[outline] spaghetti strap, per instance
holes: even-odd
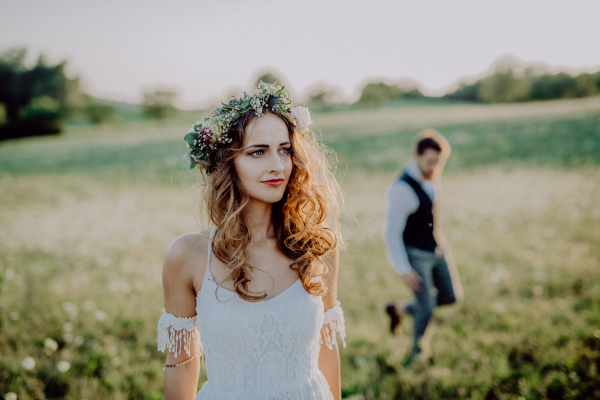
[[[206,271],[205,275],[208,274],[208,276],[207,276],[209,280],[213,280],[212,275],[210,271],[210,265],[212,250],[212,242],[215,232],[215,228],[217,228],[213,225],[211,229],[208,244],[208,254]]]

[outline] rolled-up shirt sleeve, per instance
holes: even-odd
[[[419,200],[413,189],[409,185],[402,181],[398,181],[390,186],[386,194],[386,214],[384,230],[384,239],[386,247],[386,252],[396,272],[400,275],[404,275],[410,272],[411,268],[404,243],[403,236],[408,217],[418,209],[419,205]]]

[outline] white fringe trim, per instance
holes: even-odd
[[[196,317],[185,318],[183,317],[177,317],[163,309],[162,310],[163,315],[159,319],[157,328],[158,332],[158,350],[164,352],[167,348],[169,352],[173,352],[176,359],[184,349],[189,357],[191,349],[190,343],[193,341],[195,348],[195,354],[202,354],[200,335],[196,326]]]
[[[323,336],[326,344],[329,349],[333,349],[333,344],[337,345],[336,332],[340,334],[340,337],[343,343],[343,347],[346,348],[345,336],[346,338],[345,321],[340,302],[336,301],[335,305],[324,313],[323,324],[322,331],[323,329]],[[323,338],[320,339],[320,344],[323,344]]]

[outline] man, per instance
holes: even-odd
[[[405,366],[410,365],[421,351],[420,342],[432,317],[436,306],[454,303],[456,299],[451,276],[443,249],[438,246],[438,241],[443,245],[445,241],[438,227],[438,217],[434,215],[434,204],[436,204],[436,186],[431,179],[439,180],[443,166],[450,150],[446,140],[437,131],[428,130],[421,132],[414,156],[406,166],[402,176],[390,186],[387,192],[386,222],[384,235],[387,254],[396,271],[415,294],[414,300],[403,305],[389,304],[386,310],[391,319],[391,331],[395,334],[403,316],[410,314],[414,321],[414,337],[412,349],[404,363]],[[432,293],[435,287],[438,293]]]

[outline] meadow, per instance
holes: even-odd
[[[338,153],[338,176],[346,196],[341,221],[346,248],[341,251],[338,288],[347,323],[347,347],[341,349],[343,397],[355,400],[388,399],[584,399],[600,397],[600,160],[600,97],[586,99],[503,105],[452,105],[340,112],[314,115],[314,130]],[[183,136],[196,117],[186,115],[162,124],[136,121],[98,128],[72,125],[62,137],[34,138],[0,143],[0,396],[13,391],[19,399],[162,399],[164,355],[156,350],[156,325],[162,306],[161,268],[165,250],[174,237],[207,225],[197,210],[200,190],[196,185],[199,175],[178,169],[184,151]],[[409,158],[414,135],[425,126],[438,129],[452,144],[452,155],[446,167],[441,196],[442,224],[457,264],[465,294],[462,303],[437,310],[431,350],[408,369],[400,365],[410,344],[410,320],[403,324],[403,334],[395,338],[389,333],[384,309],[386,302],[411,296],[386,259],[382,236],[385,191]],[[207,379],[203,365],[199,385]]]

